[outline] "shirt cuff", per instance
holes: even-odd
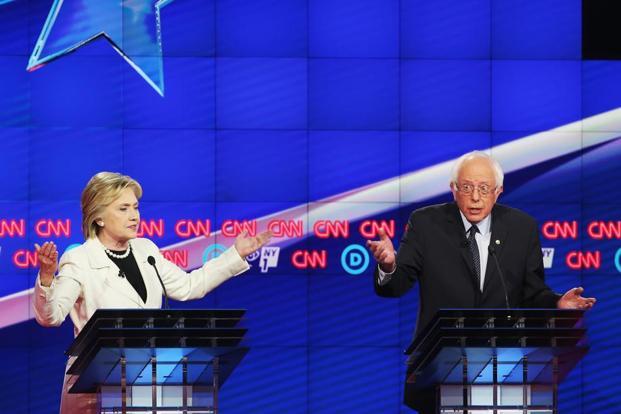
[[[378,283],[381,287],[382,286],[386,284],[390,281],[392,276],[396,270],[396,265],[393,271],[388,273],[383,271],[379,265],[378,263]]]

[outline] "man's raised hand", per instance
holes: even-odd
[[[378,229],[379,241],[374,241],[368,240],[366,244],[369,249],[382,270],[387,273],[391,273],[395,270],[396,264],[396,256],[392,242],[383,228]]]

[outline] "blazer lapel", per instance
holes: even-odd
[[[490,245],[493,249],[499,262],[500,263],[504,245],[506,244],[507,230],[501,213],[495,207],[492,211],[491,220],[491,230]],[[483,292],[487,290],[491,282],[492,276],[490,275],[497,273],[495,261],[491,254],[489,254],[484,283]]]
[[[105,274],[105,283],[118,294],[134,303],[140,307],[144,307],[142,300],[132,285],[128,282],[126,278],[119,277],[119,269],[107,256],[104,250],[105,248],[97,238],[93,238],[88,240],[85,244],[86,249],[88,253],[89,263],[92,269],[95,269]]]
[[[465,233],[465,229],[457,206],[454,202],[449,205],[449,210],[447,216],[447,233],[452,242],[459,251],[468,269],[473,285],[478,293],[480,289],[477,283],[472,255],[468,247],[468,242]]]
[[[162,292],[160,284],[151,265],[148,264],[148,260],[149,252],[141,249],[139,244],[137,243],[132,244],[133,253],[144,281],[147,292],[147,299],[143,306],[150,307],[161,307],[161,300]]]

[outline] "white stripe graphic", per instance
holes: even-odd
[[[297,220],[304,222],[304,233],[302,237],[289,238],[285,237],[274,239],[273,244],[283,247],[298,242],[307,236],[314,222],[319,219],[342,220],[354,221],[395,209],[402,203],[414,203],[445,194],[449,189],[450,172],[455,158],[441,163],[335,195],[315,202],[307,203],[261,217],[257,219],[257,228],[264,229],[272,219]],[[582,120],[520,138],[485,150],[493,155],[503,167],[505,173],[509,173],[604,143],[621,137],[621,107]],[[0,328],[25,321],[31,318],[29,303],[33,288],[0,298]],[[166,246],[162,250],[184,249],[188,251],[188,268],[196,268],[202,265],[202,256],[205,249],[214,243],[219,243],[227,247],[233,242],[232,238],[224,238],[218,230],[208,237],[201,236]]]

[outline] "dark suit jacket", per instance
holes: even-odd
[[[485,275],[483,292],[477,287],[472,258],[467,242],[464,225],[455,202],[422,208],[412,213],[397,253],[397,268],[386,285],[379,286],[377,271],[374,278],[375,290],[378,295],[386,297],[399,297],[408,291],[415,282],[419,283],[420,298],[416,335],[428,324],[438,310],[442,308],[505,308],[505,296],[493,258],[489,256]],[[544,281],[544,269],[537,224],[533,218],[519,210],[496,204],[492,211],[491,234],[490,245],[494,246],[506,282],[510,307],[541,308],[553,308],[560,297],[548,288]],[[406,390],[406,404],[408,398]]]

